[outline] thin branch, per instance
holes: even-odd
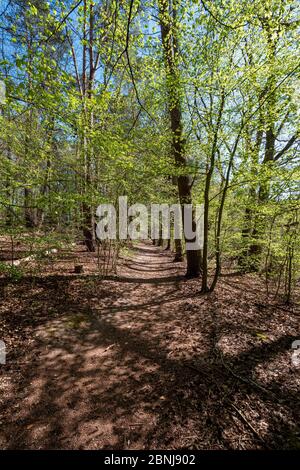
[[[284,153],[292,146],[297,139],[297,134],[293,135],[281,151],[280,151],[275,155],[274,160],[275,161],[279,160]]]

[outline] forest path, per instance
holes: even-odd
[[[270,308],[267,316],[257,303],[259,296],[258,285],[244,287],[240,278],[235,279],[233,289],[224,282],[213,295],[199,296],[199,280],[184,280],[184,263],[175,264],[171,253],[147,243],[136,246],[123,260],[117,278],[103,280],[91,275],[76,276],[66,272],[21,281],[6,288],[6,300],[0,304],[0,313],[5,320],[6,336],[12,331],[12,339],[7,364],[0,378],[0,448],[27,449],[175,449],[183,448],[218,449],[251,449],[293,444],[297,419],[295,405],[298,392],[289,356],[290,345],[297,332],[297,316],[287,315],[282,325],[283,310],[272,310],[272,325],[270,330]],[[266,394],[229,373],[216,353],[217,347],[230,359],[232,368],[245,377],[254,376],[269,388],[273,387],[282,402],[277,404],[272,394]],[[264,438],[259,438],[235,410],[240,408]],[[261,340],[256,331],[263,331],[268,340]],[[277,416],[285,416],[285,422],[278,421]]]
[[[179,290],[184,271],[183,263],[174,263],[172,254],[148,243],[142,243],[133,249],[129,256],[124,259],[118,279],[97,281],[89,278],[82,286],[82,279],[66,278],[65,285],[56,282],[53,293],[47,293],[47,301],[56,299],[52,308],[60,310],[59,314],[45,322],[38,323],[34,333],[34,347],[27,359],[29,367],[20,377],[19,390],[14,392],[13,404],[16,408],[13,421],[6,431],[7,447],[20,448],[139,448],[163,445],[159,438],[173,433],[165,415],[171,413],[172,419],[181,399],[178,385],[183,377],[181,369],[172,358],[173,340],[181,335],[183,330],[179,313],[174,307],[180,300]],[[16,433],[17,423],[22,423],[22,433]],[[22,395],[22,408],[16,398]],[[186,344],[181,344],[181,350],[186,349]]]

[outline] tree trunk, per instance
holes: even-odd
[[[218,135],[222,116],[225,102],[225,95],[223,90],[222,92],[220,105],[216,125],[214,131],[214,136],[213,140],[211,153],[209,161],[207,165],[207,171],[205,184],[204,197],[204,227],[203,240],[204,238],[203,247],[202,274],[202,286],[201,290],[204,294],[209,291],[208,282],[208,245],[209,223],[209,208],[210,202],[209,197],[211,182],[214,170],[216,153],[217,149]]]
[[[266,96],[265,109],[263,121],[265,125],[265,140],[264,157],[261,165],[262,171],[267,165],[271,165],[275,157],[275,149],[276,135],[275,131],[276,113],[276,83],[275,66],[277,35],[271,22],[264,21],[262,25],[266,32],[268,37],[268,42],[267,53],[269,60],[270,73],[266,87],[262,92],[262,97]],[[262,248],[260,240],[263,235],[265,225],[258,214],[254,214],[254,225],[252,235],[254,242],[250,245],[248,255],[250,259],[250,265],[252,270],[259,270],[261,260]],[[263,179],[260,184],[258,190],[258,204],[263,205],[268,201],[270,192],[270,177],[263,174]],[[259,129],[260,141],[261,142],[262,133]]]
[[[192,198],[190,180],[187,170],[187,163],[185,153],[185,145],[183,133],[182,115],[180,99],[179,68],[177,62],[178,39],[176,33],[176,4],[170,0],[158,0],[160,21],[162,45],[163,49],[166,73],[166,77],[169,102],[169,108],[170,122],[172,134],[172,151],[174,158],[176,167],[178,168],[180,173],[177,179],[179,199],[181,205],[188,204],[192,204]],[[200,250],[192,250],[186,249],[187,267],[186,277],[192,278],[199,276],[200,272],[201,254]],[[195,230],[195,220],[193,220],[193,230]],[[186,242],[192,242],[193,240],[186,240]],[[183,217],[183,228],[185,221]],[[172,17],[170,13],[172,10]]]
[[[82,141],[83,141],[84,179],[84,192],[88,199],[92,181],[92,162],[93,154],[92,145],[90,137],[93,131],[93,117],[92,102],[95,73],[97,65],[97,61],[94,62],[94,7],[93,2],[88,2],[84,0],[83,35],[84,41],[83,48],[82,71],[82,82],[81,86],[83,105],[84,125]],[[96,236],[94,228],[95,223],[93,209],[86,201],[82,206],[83,220],[83,224],[82,228],[86,247],[89,252],[96,252]],[[89,60],[89,72],[88,77],[86,72],[87,64],[87,53]],[[89,44],[87,49],[86,41],[88,34],[89,30]],[[89,28],[86,27],[89,22]]]

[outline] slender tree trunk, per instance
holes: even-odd
[[[252,271],[254,268],[253,263],[257,244],[250,243],[250,237],[255,238],[256,236],[256,231],[254,219],[255,219],[255,213],[252,206],[255,205],[257,201],[257,188],[255,183],[259,158],[259,156],[263,135],[263,119],[262,112],[260,112],[260,116],[258,124],[259,128],[256,133],[256,138],[253,148],[251,144],[251,136],[249,126],[247,127],[246,148],[247,153],[250,155],[250,165],[251,175],[254,182],[250,182],[249,194],[245,209],[242,234],[243,247],[238,259],[238,264],[243,272]],[[264,97],[265,92],[264,90],[260,97],[260,99]]]
[[[160,16],[160,20],[162,44],[166,71],[166,76],[169,99],[169,109],[172,137],[172,151],[176,166],[179,170],[179,175],[177,179],[179,199],[182,206],[185,204],[192,204],[192,198],[190,180],[187,170],[187,162],[185,154],[185,143],[183,133],[183,128],[180,98],[180,89],[179,68],[177,62],[178,39],[176,33],[176,2],[169,0],[158,0]],[[186,249],[187,267],[186,276],[190,278],[199,276],[200,272],[201,254],[200,250],[194,250]],[[195,230],[195,222],[193,219],[193,230]],[[183,228],[185,221],[183,217]]]
[[[33,207],[33,192],[31,188],[25,186],[24,191],[24,214],[25,226],[28,228],[34,228],[36,225],[36,216],[35,211]],[[33,111],[32,107],[29,111],[26,122],[26,132],[24,145],[25,157],[25,162],[28,161],[30,162],[32,155],[31,145],[31,140],[33,132],[32,130],[33,118]],[[32,40],[30,30],[26,31],[26,39],[28,58],[28,63],[29,65],[27,77],[28,79],[28,89],[31,90],[32,86]]]
[[[40,189],[40,195],[45,196],[50,190],[50,174],[52,162],[52,157],[57,153],[55,144],[54,140],[54,136],[55,118],[52,116],[51,120],[48,133],[50,150],[47,156],[46,166],[43,184]],[[44,224],[45,212],[43,208],[37,208],[37,223],[40,228]]]
[[[24,190],[24,214],[25,226],[30,229],[36,227],[36,217],[35,210],[33,207],[34,200],[33,196],[33,192],[31,188],[25,187]],[[27,121],[25,141],[24,149],[25,151],[25,161],[30,160],[32,155],[31,154],[31,149],[30,147],[31,143],[30,141],[32,132],[31,127],[32,129],[32,124],[33,114],[31,109]]]
[[[217,226],[216,235],[216,252],[215,256],[216,264],[214,277],[210,288],[210,292],[213,292],[215,288],[219,278],[221,274],[221,245],[220,240],[223,214],[228,188],[229,186],[230,176],[233,164],[234,156],[235,156],[238,145],[240,139],[241,133],[243,127],[243,123],[241,129],[241,130],[237,137],[229,159],[225,180],[224,187],[222,192],[218,214]]]
[[[83,46],[82,73],[82,83],[81,87],[82,91],[84,123],[83,130],[83,139],[84,169],[85,173],[84,192],[88,200],[92,182],[92,164],[93,154],[91,138],[93,129],[93,117],[92,104],[93,90],[96,67],[94,63],[94,7],[92,1],[84,0],[83,33],[84,42]],[[88,202],[84,202],[82,206],[83,220],[83,224],[82,228],[85,242],[88,251],[95,252],[96,248],[95,232],[94,228],[95,224],[93,207]],[[87,62],[89,65],[89,72],[87,77]],[[87,48],[86,41],[88,37],[89,44]]]
[[[6,196],[9,203],[13,203],[13,191],[11,188],[11,180],[10,182],[11,177],[9,175],[6,180],[5,187]],[[5,221],[5,225],[10,228],[13,224],[13,213],[11,209],[12,208],[8,206],[6,209],[5,214],[6,212]],[[9,160],[10,162],[12,157],[11,146],[11,139],[9,139],[7,145],[7,152],[6,152],[8,161]]]
[[[270,180],[268,175],[264,171],[267,166],[273,163],[275,156],[275,148],[276,136],[275,132],[276,112],[276,82],[275,65],[277,37],[277,33],[274,29],[274,26],[269,22],[264,20],[262,26],[266,31],[268,39],[267,53],[269,60],[270,74],[268,79],[266,88],[262,92],[262,97],[266,96],[265,109],[263,121],[265,125],[265,140],[264,157],[261,165],[262,173],[262,180],[258,189],[258,205],[263,205],[268,201],[270,192]],[[260,240],[263,235],[265,224],[258,211],[253,217],[254,225],[252,235],[254,242],[250,244],[248,255],[250,259],[251,270],[258,271],[261,263],[262,247]],[[260,129],[257,133],[261,133]]]
[[[182,262],[184,258],[183,259],[182,245],[181,240],[177,239],[174,240],[175,250],[175,255],[174,262]]]
[[[210,203],[209,198],[211,183],[215,165],[215,160],[217,148],[218,136],[220,125],[224,107],[225,101],[225,95],[223,90],[222,92],[220,106],[214,132],[214,136],[213,140],[211,153],[206,176],[204,195],[204,224],[203,245],[202,278],[202,286],[201,290],[204,294],[209,291],[208,282],[208,246],[209,224],[209,207]]]

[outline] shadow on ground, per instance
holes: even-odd
[[[135,259],[126,261],[120,277],[101,280],[94,276],[48,276],[42,279],[25,279],[16,285],[6,285],[6,298],[0,310],[6,332],[19,331],[22,339],[11,344],[6,367],[2,366],[0,443],[2,448],[15,449],[75,449],[166,449],[193,448],[206,449],[299,448],[299,431],[297,427],[299,407],[299,372],[291,364],[291,343],[296,337],[297,312],[283,313],[274,309],[267,313],[255,306],[259,292],[253,298],[250,290],[235,300],[233,291],[223,290],[221,284],[214,295],[200,297],[198,281],[184,281],[182,267],[174,264],[169,256],[148,245],[136,248]]]

